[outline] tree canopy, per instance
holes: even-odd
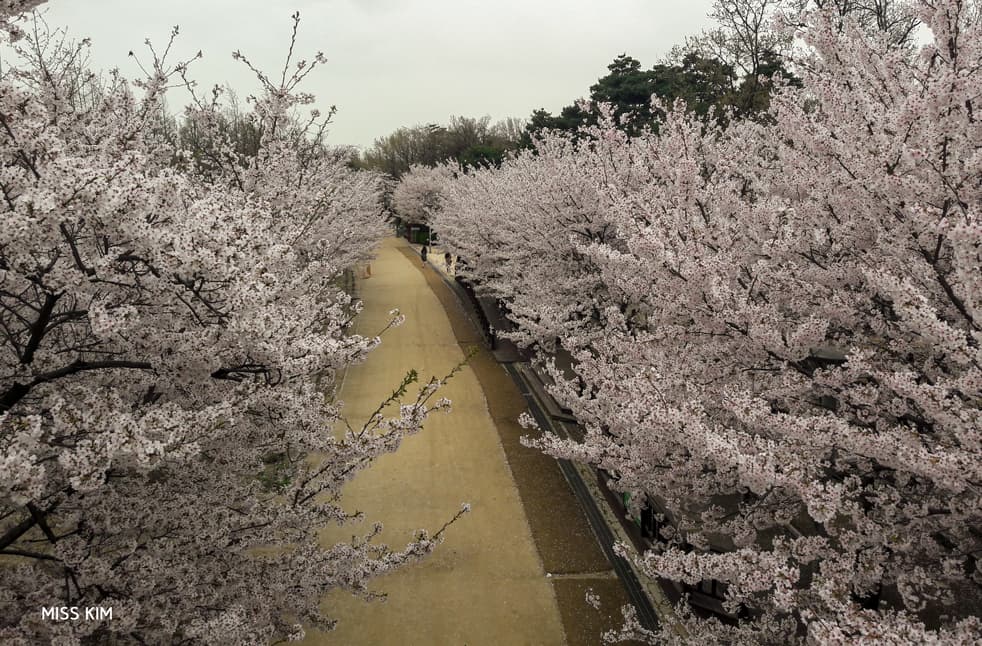
[[[526,440],[557,457],[582,461],[608,472],[611,486],[651,509],[660,527],[653,548],[634,558],[645,572],[690,586],[712,581],[733,620],[700,619],[683,603],[677,609],[684,631],[667,625],[651,633],[630,618],[622,636],[660,644],[928,643],[977,644],[982,636],[982,323],[982,244],[979,97],[982,12],[977,1],[923,0],[914,5],[932,40],[916,51],[861,16],[841,13],[836,2],[800,15],[790,60],[802,83],[770,89],[768,120],[745,115],[724,124],[666,105],[655,129],[625,132],[616,104],[596,106],[597,122],[579,133],[548,132],[496,169],[477,170],[449,181],[435,222],[446,245],[469,260],[465,271],[506,306],[518,329],[505,334],[537,351],[556,384],[551,393],[585,426],[582,437]],[[575,377],[553,367],[548,356],[560,347],[572,354]],[[611,72],[638,76],[640,67],[622,58]]]
[[[420,532],[399,550],[374,542],[380,528],[353,528],[352,539],[322,549],[318,530],[362,518],[339,503],[341,486],[420,427],[428,413],[449,403],[431,401],[439,382],[430,382],[414,398],[409,375],[386,404],[407,400],[391,415],[376,414],[361,427],[347,428],[340,405],[324,397],[339,370],[364,358],[381,340],[349,333],[354,302],[335,281],[346,267],[366,259],[384,232],[378,174],[354,171],[323,140],[325,119],[312,109],[304,121],[292,117],[314,100],[297,87],[325,59],[288,60],[280,83],[255,70],[263,88],[238,123],[249,125],[248,139],[230,129],[220,92],[193,101],[182,116],[196,146],[181,149],[162,116],[163,96],[186,75],[190,61],[169,62],[151,52],[147,77],[130,81],[115,72],[104,83],[77,66],[86,45],[46,39],[43,32],[15,41],[27,61],[0,80],[0,205],[0,560],[0,639],[2,643],[262,644],[303,635],[305,626],[330,627],[335,619],[320,603],[328,590],[343,589],[366,596],[368,579],[427,554],[440,539]],[[83,622],[44,620],[41,607],[112,607],[116,615]],[[23,36],[10,14],[36,2],[1,1],[0,28],[13,39]]]

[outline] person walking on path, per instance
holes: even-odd
[[[424,266],[425,267],[427,259],[428,249],[427,245],[424,244],[421,249],[422,266]]]
[[[448,251],[444,253],[445,269],[447,274],[452,274],[452,254]]]

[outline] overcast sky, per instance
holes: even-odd
[[[231,52],[238,48],[263,70],[280,70],[288,47],[292,11],[302,12],[297,53],[310,58],[318,50],[325,52],[329,63],[309,76],[303,88],[317,96],[319,106],[338,106],[330,138],[333,143],[366,146],[399,127],[427,123],[446,123],[451,115],[526,118],[540,106],[554,112],[585,94],[617,54],[625,51],[649,68],[676,43],[708,26],[709,0],[168,0],[48,0],[45,19],[53,26],[66,26],[77,38],[92,37],[92,63],[99,68],[119,67],[129,77],[139,74],[126,53],[143,51],[146,37],[163,46],[173,24],[182,30],[174,52],[187,58],[202,49],[205,58],[195,63],[190,73],[204,87],[227,82],[243,97],[259,87],[244,67],[231,59]],[[170,100],[175,109],[185,99],[175,93]]]

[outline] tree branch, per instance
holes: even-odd
[[[38,385],[56,380],[60,378],[87,371],[123,368],[149,370],[153,367],[150,363],[120,360],[93,361],[93,362],[78,360],[59,369],[36,376],[29,384],[13,383],[0,397],[0,413],[7,412],[33,388]]]

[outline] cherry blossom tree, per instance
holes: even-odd
[[[611,231],[609,239],[585,240],[553,228],[549,246],[529,233],[579,213],[576,200],[557,201],[542,177],[511,170],[465,177],[449,196],[486,189],[485,204],[508,204],[509,219],[484,238],[486,258],[500,260],[520,249],[560,274],[573,249],[595,271],[603,312],[599,329],[569,328],[558,333],[564,347],[575,349],[577,380],[554,372],[557,397],[586,427],[580,443],[549,436],[533,443],[560,457],[584,460],[614,474],[614,487],[654,500],[667,523],[659,548],[638,558],[647,573],[691,584],[711,579],[726,583],[726,607],[742,619],[734,625],[698,619],[682,607],[683,632],[648,633],[631,621],[621,636],[683,643],[979,643],[982,600],[982,349],[980,128],[976,111],[981,82],[982,16],[976,1],[934,0],[916,3],[917,16],[934,38],[915,52],[865,28],[859,18],[829,10],[803,14],[794,65],[805,86],[776,92],[767,123],[734,121],[725,129],[670,109],[655,135],[618,140],[612,129],[596,131],[590,144],[575,147],[550,134],[539,146],[538,167],[584,169],[567,181],[595,198],[595,209]],[[459,231],[477,233],[486,216],[477,201],[449,198],[444,212],[460,218]],[[542,315],[584,299],[538,273]],[[472,269],[503,292],[528,288],[491,260]],[[532,339],[540,333],[531,300],[529,313],[513,317]],[[611,158],[625,171],[602,173]]]
[[[519,343],[554,349],[558,339],[584,344],[605,325],[607,306],[621,306],[620,296],[602,281],[597,265],[582,249],[594,243],[616,246],[615,232],[601,198],[601,188],[621,180],[630,183],[630,160],[623,155],[626,136],[613,128],[601,126],[587,131],[591,138],[575,139],[556,132],[535,141],[532,149],[520,151],[496,168],[471,169],[455,181],[445,180],[443,208],[436,213],[432,223],[448,246],[467,261],[461,273],[479,280],[480,289],[505,303],[518,329],[507,334]],[[610,126],[613,113],[605,106],[601,123]]]
[[[415,164],[401,176],[392,193],[392,208],[405,223],[429,225],[442,208],[443,202],[442,190],[456,173],[449,165],[441,165],[431,167]]]
[[[184,151],[172,150],[159,129],[164,93],[186,75],[187,61],[168,66],[166,50],[146,65],[147,78],[129,83],[116,72],[81,105],[44,58],[0,80],[0,187],[3,209],[0,237],[0,614],[0,641],[6,644],[65,643],[265,643],[303,635],[303,626],[329,627],[334,620],[319,607],[326,590],[340,587],[365,596],[367,579],[427,554],[441,537],[420,531],[411,543],[396,551],[373,541],[380,526],[326,549],[317,545],[323,526],[360,519],[341,507],[341,486],[420,427],[429,411],[448,407],[447,400],[430,402],[440,382],[433,380],[411,396],[412,373],[362,426],[346,426],[339,402],[328,403],[322,391],[338,369],[363,359],[380,340],[349,334],[351,300],[334,285],[340,270],[370,253],[382,230],[376,177],[347,170],[343,158],[322,145],[323,122],[315,112],[306,123],[295,112],[313,100],[296,86],[322,58],[286,64],[279,81],[257,72],[265,87],[252,102],[251,119],[263,135],[255,157],[235,157],[234,143],[210,129],[218,100],[196,102],[185,114],[213,135],[208,167]],[[41,608],[52,606],[112,606],[112,621],[56,622],[42,619]],[[4,29],[13,39],[23,35],[13,14],[39,2],[0,3]]]

